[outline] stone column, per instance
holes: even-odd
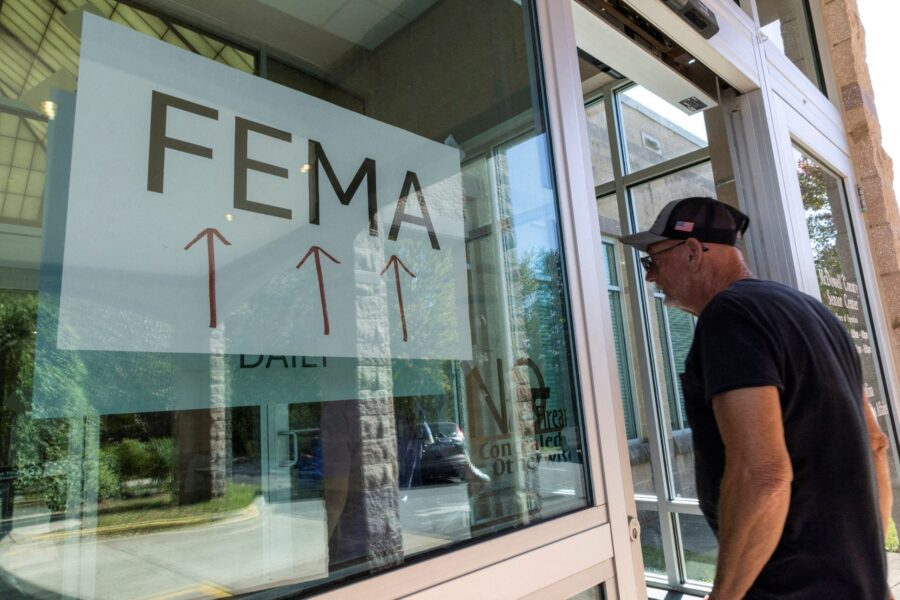
[[[227,464],[227,444],[226,401],[227,387],[224,351],[224,333],[221,327],[211,332],[209,357],[185,355],[177,386],[179,394],[202,395],[209,399],[209,408],[176,412],[174,422],[174,434],[176,451],[178,503],[183,504],[197,503],[224,496]]]
[[[380,238],[366,236],[357,242],[352,265],[355,271],[357,362],[357,399],[328,401],[323,406],[321,429],[325,470],[325,494],[329,536],[329,566],[333,569],[364,563],[373,571],[402,563],[403,553],[399,508],[397,449],[393,401],[389,308],[384,280],[379,274],[387,261]]]

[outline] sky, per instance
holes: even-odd
[[[893,0],[858,0],[859,10],[866,37],[867,60],[875,94],[875,101],[879,119],[882,128],[883,146],[894,162],[894,172],[900,175],[900,111],[895,106],[900,99],[900,79],[898,75],[896,51],[897,24],[900,23],[900,3]],[[894,184],[895,195],[900,201],[900,177],[895,175]]]

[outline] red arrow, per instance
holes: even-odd
[[[215,263],[213,236],[218,237],[219,240],[226,245],[232,245],[221,234],[216,228],[206,228],[199,233],[191,242],[186,245],[184,249],[187,250],[204,236],[207,236],[209,291],[210,317],[210,328],[216,328],[217,324],[216,311]]]
[[[335,263],[340,265],[340,262],[319,246],[312,245],[307,252],[297,265],[296,267],[298,270],[312,253],[314,257],[315,264],[320,295],[320,301],[323,313],[324,331],[324,335],[329,335],[329,322],[327,308],[327,303],[324,288],[320,255],[322,253]]]
[[[393,264],[395,273],[395,279],[398,301],[402,326],[403,342],[408,341],[408,336],[401,286],[399,268],[401,267],[412,277],[416,277],[396,255],[392,255],[381,273],[382,276]]]

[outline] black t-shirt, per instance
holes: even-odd
[[[786,443],[793,469],[790,504],[784,532],[772,556],[745,597],[754,600],[782,599],[801,600],[824,599],[883,600],[887,597],[886,570],[875,480],[863,403],[861,366],[852,341],[840,322],[819,301],[778,283],[748,278],[737,282],[713,298],[699,317],[693,343],[682,377],[688,417],[693,433],[698,498],[702,509],[714,531],[718,528],[718,502],[725,461],[724,449],[711,404],[714,395],[734,389],[773,385],[779,389]]]

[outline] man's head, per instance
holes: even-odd
[[[649,230],[622,237],[621,241],[648,254],[641,259],[646,271],[646,280],[653,283],[666,294],[666,303],[698,314],[713,295],[728,286],[735,280],[749,276],[749,271],[735,245],[743,236],[749,224],[749,218],[741,212],[712,198],[702,197],[691,197],[670,202],[662,210]]]

